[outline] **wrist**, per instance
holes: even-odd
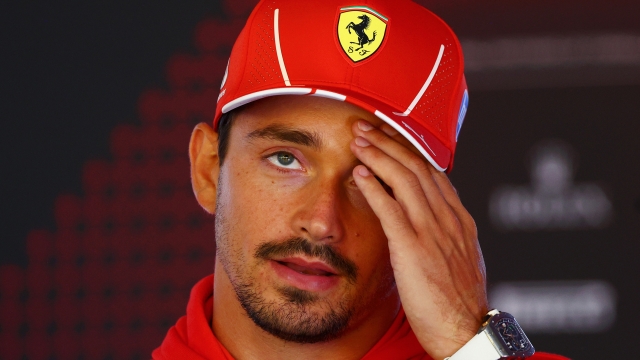
[[[487,314],[481,326],[476,335],[459,349],[451,356],[444,358],[446,360],[489,360],[512,359],[524,359],[532,356],[536,351],[513,316],[507,313],[498,311],[494,309]]]
[[[474,330],[470,330],[467,326],[465,329],[460,329],[451,333],[447,336],[437,336],[429,335],[420,337],[419,339],[423,346],[423,347],[434,360],[442,360],[450,356],[455,353],[472,339],[476,334],[480,323],[478,320],[478,325],[475,325]],[[427,342],[423,342],[421,339],[427,339]]]

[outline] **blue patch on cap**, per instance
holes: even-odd
[[[465,90],[463,96],[459,112],[458,121],[456,131],[456,142],[458,141],[458,137],[467,111],[469,99],[468,92],[469,91]]]

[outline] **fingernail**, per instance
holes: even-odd
[[[361,147],[366,147],[371,145],[367,140],[361,137],[356,137],[355,141],[356,145],[357,145]]]
[[[370,172],[368,170],[365,166],[361,166],[358,170],[358,174],[363,177],[365,177],[370,176]]]
[[[358,128],[363,131],[369,131],[373,129],[374,127],[369,123],[365,121],[358,121]]]

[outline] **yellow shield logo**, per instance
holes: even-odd
[[[337,33],[340,44],[345,53],[352,61],[356,63],[366,59],[373,55],[381,46],[385,37],[388,20],[385,16],[370,8],[365,6],[348,6],[340,9],[340,14],[337,27]]]

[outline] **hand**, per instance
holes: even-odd
[[[462,205],[456,191],[445,174],[434,169],[403,137],[387,124],[382,125],[379,130],[363,119],[354,123],[353,132],[356,137],[350,144],[352,152],[364,165],[354,167],[353,174],[356,183],[379,220],[388,239],[391,263],[402,304],[414,332],[426,352],[435,359],[441,359],[453,354],[474,336],[480,326],[481,319],[487,312],[486,278],[484,262],[479,244],[474,220]],[[387,184],[394,193],[389,194],[371,172]]]

